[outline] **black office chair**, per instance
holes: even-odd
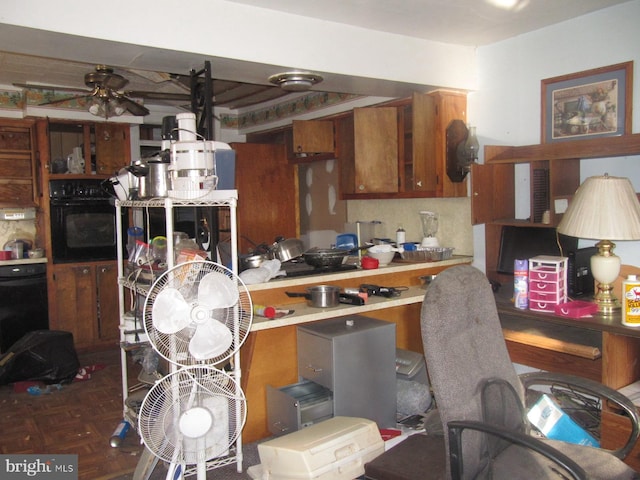
[[[628,454],[638,438],[638,415],[635,407],[626,397],[599,383],[572,376],[540,372],[518,376],[508,354],[490,284],[482,272],[470,266],[457,266],[448,269],[438,275],[426,291],[421,314],[422,336],[427,366],[436,402],[444,427],[448,477],[454,479],[566,479],[636,479],[640,476],[620,460]],[[620,450],[610,451],[576,444],[544,439],[532,435],[525,414],[525,396],[530,386],[544,385],[569,386],[575,392],[589,393],[595,398],[617,406],[630,420],[633,430],[627,442]]]

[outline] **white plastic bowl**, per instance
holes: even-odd
[[[369,248],[367,255],[378,260],[379,262],[379,266],[384,266],[390,264],[393,259],[396,253],[395,251],[380,252],[372,251]]]

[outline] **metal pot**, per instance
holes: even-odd
[[[290,238],[278,242],[273,245],[272,250],[274,256],[282,262],[285,262],[299,257],[303,255],[304,250],[303,243],[301,240],[294,238]]]
[[[264,261],[268,260],[268,256],[263,254],[250,254],[248,255],[242,255],[239,257],[240,261],[240,270],[242,271],[253,268],[257,268],[261,266]]]
[[[306,263],[315,267],[332,267],[340,265],[344,262],[352,250],[330,249],[312,248],[303,254],[303,257]]]
[[[168,170],[170,163],[160,158],[155,158],[148,161],[149,172],[148,177],[149,197],[167,197],[168,193],[169,174],[169,170]]]
[[[340,287],[328,285],[319,285],[306,288],[307,293],[284,292],[291,297],[302,297],[306,298],[310,306],[318,308],[328,308],[337,306],[340,302]]]

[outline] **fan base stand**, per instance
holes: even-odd
[[[149,479],[157,464],[160,459],[152,453],[148,448],[145,447],[134,472],[132,480],[149,480]]]

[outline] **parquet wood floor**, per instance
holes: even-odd
[[[81,366],[104,364],[104,369],[93,373],[91,379],[64,385],[61,390],[53,389],[50,394],[35,396],[25,392],[16,394],[12,385],[0,386],[0,452],[4,454],[17,453],[60,453],[79,454],[79,480],[103,480],[112,479],[133,472],[138,462],[142,449],[135,434],[128,436],[120,448],[112,448],[108,441],[122,417],[122,393],[119,349],[79,355]]]

